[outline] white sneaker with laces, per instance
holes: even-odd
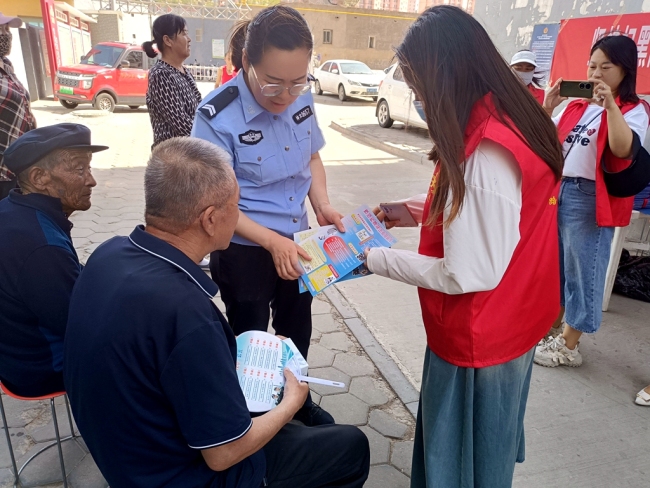
[[[572,367],[579,367],[582,363],[582,357],[579,351],[579,345],[576,345],[575,349],[571,350],[566,346],[566,342],[562,336],[552,337],[541,343],[537,347],[534,358],[534,362],[539,365],[547,367],[567,366]]]
[[[646,389],[642,389],[642,390],[638,392],[635,399],[635,403],[638,405],[645,406],[650,406],[650,394],[646,393]]]

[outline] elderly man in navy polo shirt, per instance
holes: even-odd
[[[369,474],[369,447],[365,435],[355,427],[339,425],[308,427],[289,423],[306,398],[309,389],[287,370],[284,398],[272,411],[252,419],[236,376],[236,344],[233,332],[213,301],[218,287],[197,265],[207,253],[228,247],[238,220],[239,187],[225,151],[206,141],[190,138],[174,138],[157,145],[145,171],[146,227],[138,226],[129,237],[115,237],[99,247],[90,258],[75,287],[71,302],[65,347],[64,378],[78,427],[104,477],[113,488],[196,487],[257,488],[264,485],[277,488],[361,487]]]
[[[90,206],[91,192],[96,183],[90,171],[91,154],[108,148],[105,146],[92,146],[90,129],[78,124],[59,124],[33,130],[16,139],[4,153],[4,163],[17,177],[20,188],[11,190],[8,197],[0,201],[0,381],[12,392],[22,396],[34,397],[64,390],[63,379],[63,343],[72,289],[81,269],[70,235],[72,224],[68,219],[73,212],[87,210]]]

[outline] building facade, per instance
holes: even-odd
[[[467,12],[473,15],[475,4],[475,0],[420,0],[420,4],[417,11],[422,12],[427,9],[434,6],[443,5],[448,5],[455,6],[461,8]]]

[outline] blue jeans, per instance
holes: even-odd
[[[594,333],[599,329],[602,318],[602,306],[606,274],[614,231],[614,227],[598,227],[596,223],[596,193],[594,181],[581,178],[563,178],[559,196],[558,218],[561,280],[561,303],[566,309],[565,322],[573,328],[584,333]]]
[[[503,364],[484,368],[462,368],[449,363],[438,357],[427,346],[424,365],[419,407],[414,444],[411,488],[511,488],[515,462],[524,462],[525,444],[523,423],[533,364],[534,348],[520,357]]]

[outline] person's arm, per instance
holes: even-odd
[[[521,205],[521,173],[512,155],[497,144],[483,142],[465,164],[466,193],[461,213],[444,231],[444,258],[427,257],[411,251],[376,248],[371,249],[368,255],[367,266],[374,273],[413,285],[450,294],[458,294],[491,290],[497,286],[505,273],[520,238],[519,229]],[[448,205],[443,217],[448,217]]]
[[[252,426],[244,436],[235,441],[228,444],[208,449],[202,450],[202,454],[209,467],[216,471],[223,471],[240,462],[261,449],[278,433],[280,429],[290,421],[298,410],[302,407],[307,397],[309,387],[307,383],[299,382],[290,370],[285,369],[285,379],[284,394],[281,403],[275,408],[261,416],[254,418]]]
[[[220,67],[215,71],[217,72],[215,85],[214,87],[215,89],[221,86],[222,75],[223,69],[224,68]]]
[[[608,145],[609,149],[614,156],[618,158],[627,158],[631,155],[633,138],[632,131],[625,120],[623,115],[615,100],[610,87],[601,80],[591,79],[594,85],[594,98],[597,103],[603,106],[607,114],[608,140]]]
[[[190,135],[192,130],[193,122],[193,117],[186,114],[184,105],[180,90],[176,87],[171,74],[167,71],[157,69],[149,79],[149,91],[151,104],[170,126],[174,136],[181,137]]]
[[[311,155],[310,168],[312,179],[311,186],[308,195],[313,208],[316,215],[318,224],[322,226],[327,225],[334,224],[341,233],[346,231],[340,219],[344,216],[334,209],[330,203],[327,190],[326,177],[326,173],[322,161],[318,152]]]
[[[564,101],[568,98],[560,96],[560,87],[563,80],[560,77],[545,93],[544,101],[542,106],[549,116],[552,117],[554,110]]]

